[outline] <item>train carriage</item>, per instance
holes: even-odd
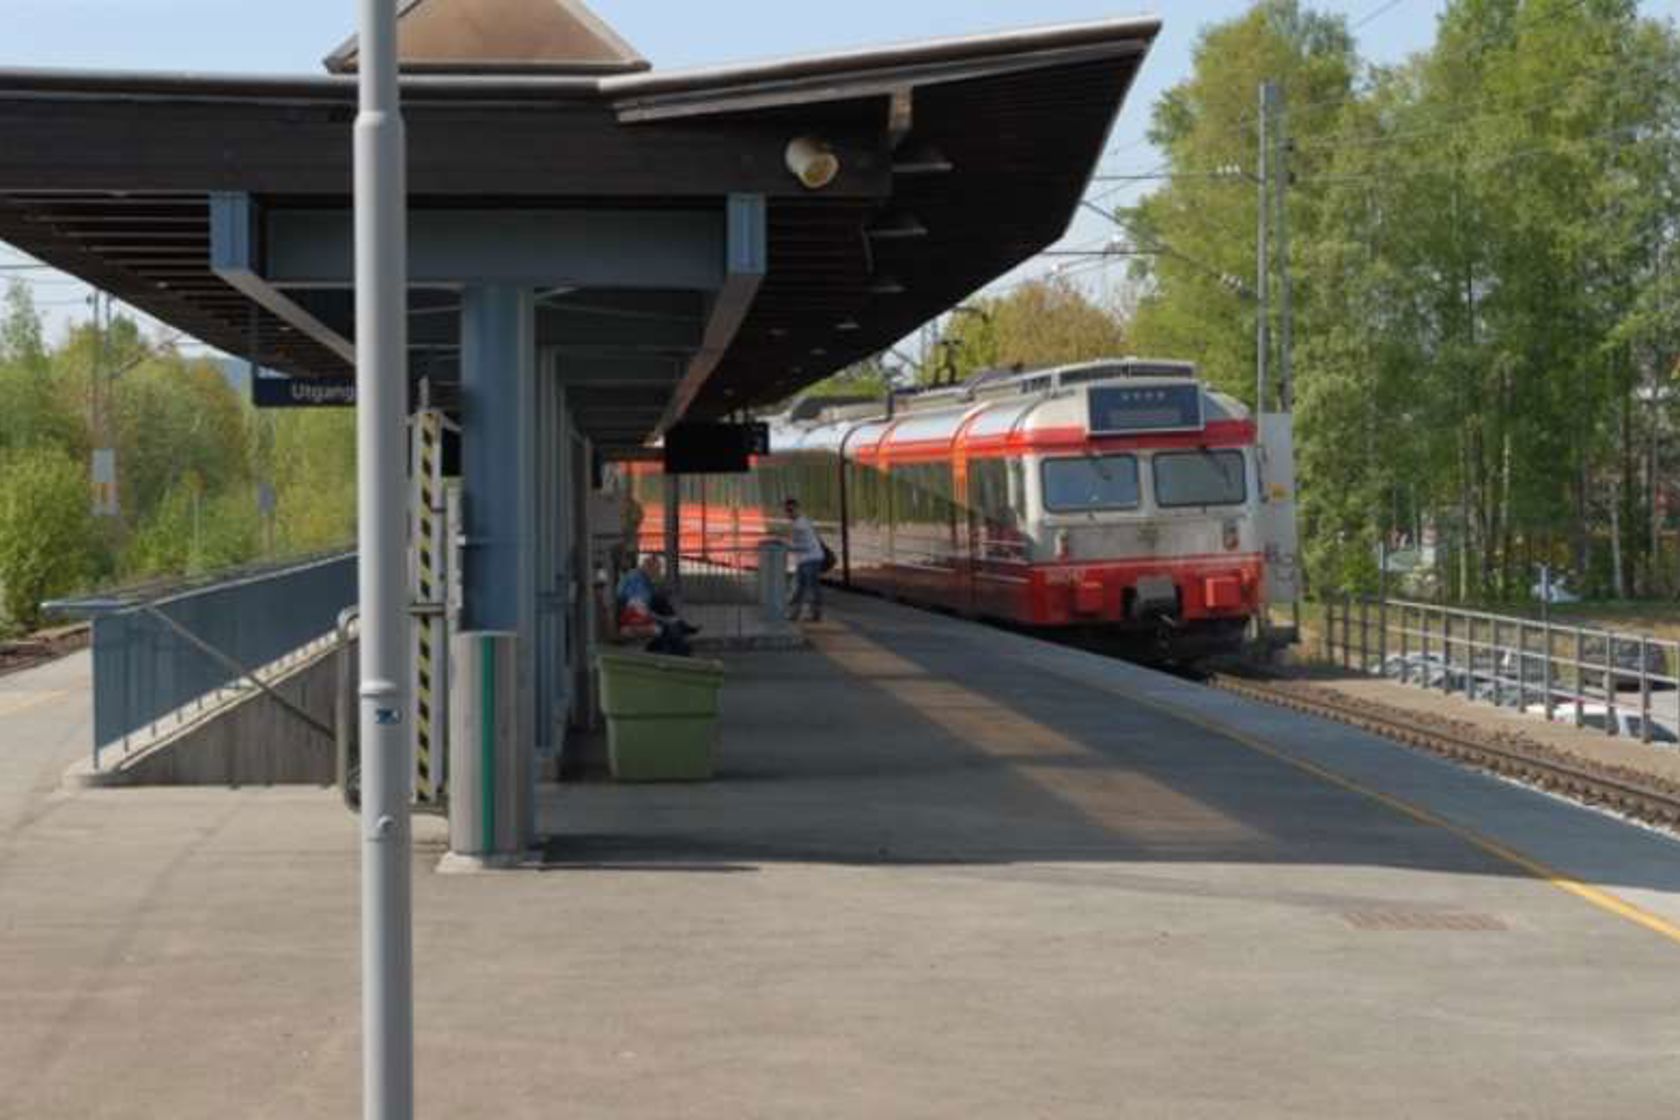
[[[683,553],[749,556],[762,536],[779,532],[782,500],[796,495],[839,557],[836,580],[912,602],[1035,628],[1077,629],[1143,639],[1158,653],[1186,657],[1239,644],[1263,594],[1254,424],[1241,403],[1202,384],[1189,364],[1125,359],[1010,375],[984,375],[965,385],[900,397],[889,411],[881,404],[806,405],[773,423],[770,455],[756,461],[751,475],[684,478],[681,505]],[[638,474],[639,497],[650,512],[660,509],[657,473]],[[647,547],[658,541],[658,518],[644,522]]]

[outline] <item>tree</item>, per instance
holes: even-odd
[[[0,318],[0,454],[9,449],[55,444],[74,448],[80,428],[79,419],[55,384],[50,358],[45,348],[40,320],[27,286],[14,280],[7,288]]]
[[[0,318],[0,362],[20,366],[33,371],[44,371],[47,363],[47,354],[40,320],[29,287],[21,281],[11,280],[8,285],[4,300],[4,311]]]
[[[1669,428],[1667,378],[1680,343],[1673,261],[1680,233],[1680,61],[1673,27],[1641,19],[1631,0],[1455,0],[1442,15],[1437,43],[1414,59],[1362,74],[1338,20],[1283,3],[1263,4],[1202,36],[1194,73],[1157,106],[1155,136],[1168,150],[1173,176],[1125,217],[1139,246],[1156,250],[1137,270],[1145,291],[1132,330],[1140,348],[1197,358],[1216,383],[1252,397],[1254,307],[1220,278],[1253,274],[1255,188],[1224,170],[1253,167],[1255,85],[1265,77],[1283,85],[1289,138],[1290,271],[1295,281],[1295,404],[1304,550],[1318,587],[1369,586],[1377,544],[1433,532],[1448,546],[1448,589],[1465,598],[1525,594],[1535,563],[1572,561],[1581,587],[1618,593],[1653,582],[1658,450]]]
[[[39,447],[14,452],[0,460],[0,606],[10,623],[28,628],[40,622],[40,602],[78,588],[90,573],[94,542],[88,479],[82,468],[60,449]]]
[[[1167,91],[1155,106],[1150,138],[1168,154],[1168,184],[1118,216],[1141,255],[1133,272],[1144,290],[1130,328],[1136,347],[1154,355],[1193,360],[1213,383],[1244,400],[1252,400],[1255,380],[1255,304],[1249,292],[1257,270],[1255,259],[1258,91],[1263,80],[1277,81],[1285,90],[1291,134],[1305,141],[1331,129],[1349,101],[1357,61],[1343,20],[1310,11],[1291,0],[1257,3],[1240,17],[1204,30],[1195,47],[1192,76]],[[1315,189],[1305,183],[1293,192],[1290,215],[1297,247],[1310,241],[1316,222]],[[1297,160],[1303,171],[1322,161],[1322,155],[1303,146]]]
[[[892,371],[888,369],[878,355],[849,366],[808,388],[800,395],[806,398],[854,398],[885,399],[893,385]]]
[[[1032,280],[1001,296],[974,300],[953,312],[936,347],[930,368],[920,371],[924,382],[960,381],[983,369],[1030,368],[1123,356],[1126,352],[1126,334],[1123,321],[1115,311],[1097,305],[1067,279]]]

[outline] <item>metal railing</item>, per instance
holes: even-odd
[[[271,694],[256,671],[332,635],[338,613],[357,599],[356,556],[350,554],[221,583],[151,602],[107,605],[93,619],[94,765],[99,766],[101,751],[171,716],[178,722],[224,689],[244,682]]]
[[[768,623],[781,620],[786,609],[788,591],[786,546],[780,541],[766,540],[754,545],[709,546],[699,550],[683,552],[680,559],[681,595],[685,603],[737,607],[748,613],[760,613]]]
[[[1646,635],[1410,601],[1346,596],[1325,600],[1319,643],[1322,659],[1344,668],[1503,707],[1645,741],[1680,744],[1680,643]]]

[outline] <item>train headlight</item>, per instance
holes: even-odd
[[[1071,541],[1070,534],[1065,528],[1056,532],[1054,545],[1056,558],[1065,561],[1072,557]]]
[[[1226,520],[1223,524],[1223,545],[1226,551],[1236,551],[1240,544],[1240,536],[1239,523],[1235,520]]]

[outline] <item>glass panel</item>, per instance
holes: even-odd
[[[1240,504],[1246,499],[1246,474],[1243,453],[1236,450],[1158,454],[1153,459],[1156,501],[1163,507],[1203,506]]]
[[[1047,509],[1056,512],[1091,510],[1129,510],[1137,508],[1140,496],[1137,460],[1131,454],[1045,460],[1042,465],[1044,503]]]

